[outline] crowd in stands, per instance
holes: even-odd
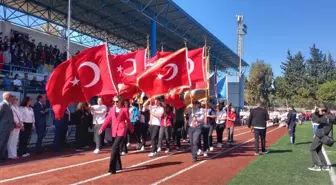
[[[43,80],[42,81],[38,81],[36,76],[34,76],[30,81],[28,78],[28,73],[24,73],[24,75],[23,79],[19,79],[21,78],[19,74],[17,74],[15,75],[13,80],[10,79],[9,74],[10,73],[5,73],[5,77],[3,77],[2,82],[2,86],[3,90],[8,91],[21,91],[25,89],[26,90],[45,90],[46,84],[48,80],[48,76],[46,75],[45,75]]]
[[[60,51],[57,47],[57,45],[54,46],[45,44],[43,45],[40,41],[37,45],[35,42],[35,39],[30,38],[29,35],[12,30],[9,38],[7,35],[2,38],[2,33],[0,33],[0,69],[6,71],[13,70],[17,70],[36,73],[39,68],[47,66],[50,71],[59,64],[66,59],[66,52],[62,53]],[[10,69],[10,65],[15,66],[14,69]]]

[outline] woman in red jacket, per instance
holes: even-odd
[[[114,106],[110,109],[108,114],[104,121],[103,125],[101,127],[99,132],[102,133],[107,126],[111,123],[112,148],[109,171],[111,174],[115,174],[117,170],[122,170],[122,168],[120,156],[120,145],[126,135],[127,129],[128,129],[132,134],[134,130],[132,124],[130,123],[129,112],[127,108],[123,107],[122,106],[121,98],[119,97],[115,97],[113,98],[114,104]]]

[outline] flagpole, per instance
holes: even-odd
[[[227,105],[229,105],[229,97],[228,88],[229,90],[228,85],[228,74],[226,71],[226,83],[225,81],[226,85],[226,93]]]
[[[204,39],[206,51],[205,50],[206,54],[206,76],[207,88],[205,93],[206,99],[205,98],[206,102],[205,107],[206,111],[205,115],[207,118],[208,110],[208,104],[209,88],[209,79],[210,81],[209,76],[210,78],[209,74],[209,70],[210,64],[209,66],[210,60],[210,47],[207,47],[207,38],[205,35]]]
[[[218,100],[218,80],[217,77],[218,79],[217,66],[217,61],[216,59],[215,70],[215,91],[216,103]]]
[[[69,0],[68,3],[68,10],[67,25],[67,48],[66,46],[67,54],[67,59],[71,58],[70,57],[70,35],[71,19],[71,0]]]

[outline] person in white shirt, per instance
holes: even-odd
[[[105,136],[105,132],[104,132],[101,134],[99,134],[99,131],[101,127],[104,122],[107,112],[107,107],[103,104],[103,100],[102,98],[98,98],[97,103],[97,105],[94,105],[90,107],[91,109],[91,113],[93,117],[94,133],[94,140],[96,144],[96,148],[93,153],[98,154],[100,151],[104,141]]]
[[[33,103],[32,98],[29,97],[25,97],[22,101],[21,105],[20,110],[22,117],[24,128],[20,133],[19,138],[19,155],[22,155],[22,157],[27,157],[31,155],[28,153],[27,146],[28,145],[30,136],[31,136],[32,130],[34,128],[35,120],[34,112],[32,107]]]
[[[17,152],[17,148],[20,131],[21,128],[23,131],[23,122],[21,112],[18,106],[18,98],[14,96],[13,96],[11,109],[12,109],[15,126],[13,131],[10,134],[10,136],[7,144],[8,154],[8,158],[11,159],[18,159]]]
[[[149,106],[150,114],[150,122],[149,120],[151,138],[152,152],[147,156],[152,157],[153,157],[157,154],[158,144],[158,139],[161,122],[161,119],[163,115],[164,111],[164,109],[161,104],[160,99],[159,97],[156,97],[153,106]]]
[[[220,148],[222,147],[223,139],[223,134],[225,127],[227,116],[227,115],[226,111],[224,107],[224,103],[218,103],[218,107],[216,115],[216,125],[217,143],[217,147]]]
[[[19,79],[19,75],[17,73],[14,78],[13,83],[14,86],[16,91],[21,90],[22,85],[22,81]]]
[[[192,161],[195,162],[197,161],[197,157],[199,148],[199,139],[202,131],[201,128],[201,124],[204,124],[205,112],[201,107],[201,103],[199,101],[195,101],[194,103],[193,101],[193,108],[189,111],[188,112],[189,117],[188,121],[189,129],[189,133],[190,143],[191,147]]]

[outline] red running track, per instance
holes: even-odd
[[[124,170],[114,175],[107,174],[109,159],[110,149],[105,149],[101,154],[95,155],[90,152],[86,152],[72,155],[41,160],[1,167],[0,170],[0,184],[98,184],[194,184],[222,184],[226,183],[254,159],[255,159],[253,147],[253,134],[245,127],[236,127],[235,136],[236,146],[231,147],[227,146],[221,149],[217,149],[213,152],[209,153],[209,157],[200,157],[198,162],[192,164],[189,147],[183,146],[184,151],[178,152],[173,150],[170,154],[166,154],[163,152],[155,158],[148,158],[149,151],[143,152],[133,152],[121,158]],[[269,146],[286,133],[286,129],[282,128],[273,127],[268,129],[267,140],[267,146]]]

